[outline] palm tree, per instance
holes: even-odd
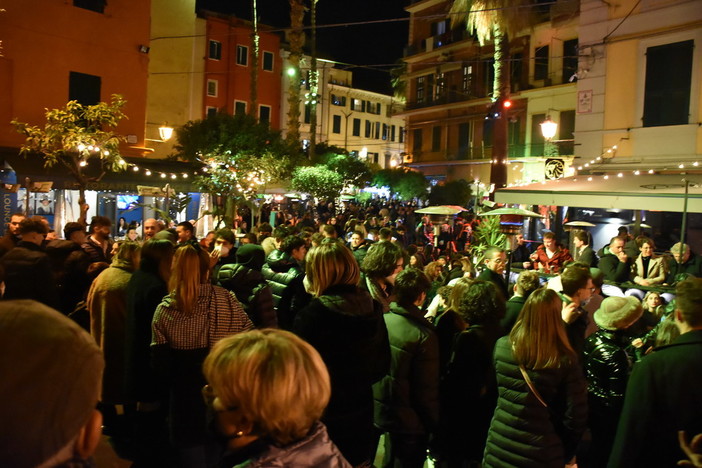
[[[303,29],[303,23],[305,11],[303,0],[289,0],[290,6],[291,31],[288,37],[290,48],[289,60],[291,68],[289,72],[288,109],[287,131],[286,140],[291,145],[295,144],[299,146],[300,136],[300,65],[305,37]]]
[[[491,41],[494,45],[494,64],[493,101],[499,106],[504,101],[509,99],[510,85],[509,37],[514,35],[528,23],[529,9],[524,7],[530,4],[530,0],[453,0],[450,12],[452,26],[465,24],[466,29],[472,34],[476,35],[481,47]],[[507,178],[507,116],[502,112],[499,117],[495,119],[493,130],[493,155],[490,178],[496,189],[506,186]]]

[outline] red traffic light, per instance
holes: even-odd
[[[510,100],[504,100],[503,103],[503,107],[506,108],[510,108],[512,105],[512,101]]]

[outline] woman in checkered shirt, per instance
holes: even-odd
[[[219,456],[216,444],[207,429],[205,405],[201,395],[201,389],[206,382],[202,373],[202,364],[209,351],[217,341],[227,336],[254,328],[253,324],[234,295],[226,289],[210,284],[210,255],[195,244],[187,244],[178,248],[174,257],[173,269],[169,284],[170,293],[157,308],[154,316],[152,330],[152,365],[170,392],[170,435],[180,467],[201,467],[214,466]]]

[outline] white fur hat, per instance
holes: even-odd
[[[608,297],[603,300],[599,308],[594,315],[594,320],[598,327],[607,330],[622,330],[627,328],[639,319],[643,312],[642,306],[640,302],[636,297],[630,296],[624,297]]]

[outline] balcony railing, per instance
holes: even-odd
[[[428,37],[414,44],[410,44],[404,48],[404,56],[406,57],[426,52],[429,52],[466,39],[468,36],[467,30],[463,29],[456,29],[445,33]]]

